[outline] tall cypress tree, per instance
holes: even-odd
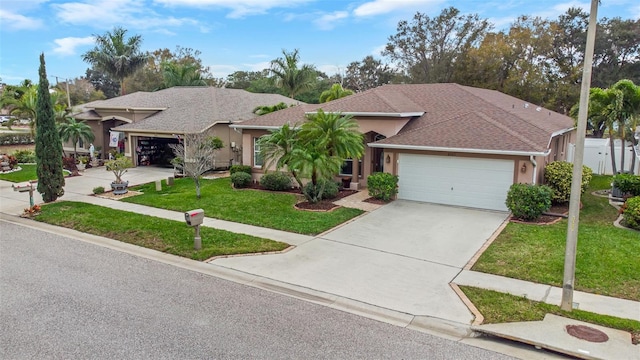
[[[65,193],[63,187],[65,183],[63,172],[63,164],[62,160],[63,154],[62,143],[56,127],[54,111],[49,92],[49,85],[46,74],[45,62],[43,52],[40,56],[39,78],[39,82],[36,105],[36,126],[35,149],[38,181],[37,190],[41,195],[45,202],[52,202]]]

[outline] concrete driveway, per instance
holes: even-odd
[[[298,245],[295,249],[283,254],[215,259],[213,264],[359,301],[380,307],[414,315],[431,317],[468,325],[473,319],[472,315],[448,284],[507,218],[507,213],[477,210],[406,201],[395,201],[347,224]]]

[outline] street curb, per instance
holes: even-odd
[[[259,276],[228,268],[219,265],[185,258],[95,235],[83,233],[75,230],[43,223],[13,215],[0,213],[0,222],[8,222],[70,238],[142,258],[155,261],[229,281],[328,307],[345,312],[401,327],[423,332],[457,341],[472,336],[470,324],[459,323],[429,316],[415,315],[381,307],[356,300],[296,285]]]

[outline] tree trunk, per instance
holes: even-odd
[[[194,179],[195,184],[196,188],[196,195],[197,199],[200,199],[201,197],[201,193],[199,177],[196,176]]]
[[[625,171],[625,151],[626,153],[625,144],[625,139],[623,138],[621,138],[621,162],[620,171],[624,173]]]
[[[610,151],[610,152],[612,164],[613,175],[617,174],[617,168],[615,158],[615,150],[613,132],[611,128],[609,128]]]
[[[295,170],[291,170],[291,173],[295,180],[298,184],[301,190],[303,189],[303,185],[296,171]]]

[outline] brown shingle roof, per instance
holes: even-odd
[[[325,111],[361,113],[425,113],[408,122],[397,134],[377,142],[380,146],[389,145],[396,147],[444,147],[449,148],[540,153],[547,150],[552,133],[571,129],[575,125],[572,119],[561,114],[529,104],[522,100],[496,91],[451,84],[401,84],[396,85],[386,85],[323,104],[304,106],[307,112],[321,108]],[[244,122],[241,127],[280,126],[286,122],[292,123],[304,121],[303,111],[287,109]]]
[[[174,87],[154,92],[138,92],[106,100],[93,102],[89,105],[95,109],[121,108],[125,107],[134,108],[149,108],[164,109],[144,119],[117,127],[117,130],[165,131],[190,133],[203,131],[217,122],[239,122],[257,117],[252,111],[258,106],[273,105],[282,102],[289,104],[296,104],[300,102],[290,98],[276,94],[251,93],[244,90],[209,87]]]

